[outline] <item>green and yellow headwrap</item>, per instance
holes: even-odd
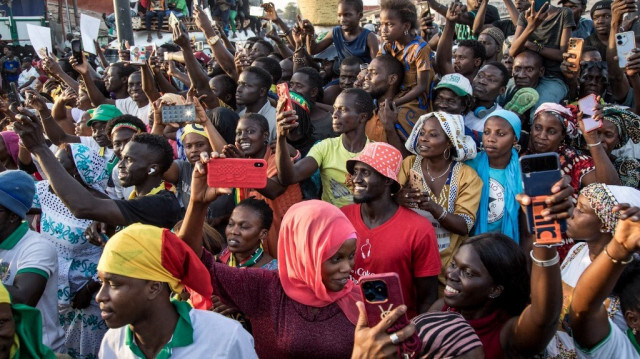
[[[180,142],[184,142],[184,140],[187,134],[194,133],[201,135],[208,139],[210,139],[209,138],[205,130],[201,125],[197,124],[188,124],[183,128],[183,132],[181,136],[180,137]]]
[[[10,304],[15,325],[14,341],[10,350],[9,358],[23,359],[55,359],[56,357],[52,350],[42,344],[42,318],[39,310],[33,307],[22,304],[12,304],[9,293],[5,286],[0,282],[0,303],[6,303]]]
[[[308,102],[303,96],[298,94],[294,92],[290,92],[290,95],[291,99],[308,113],[310,113],[310,107]]]

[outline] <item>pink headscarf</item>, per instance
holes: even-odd
[[[559,104],[553,103],[544,103],[539,106],[535,112],[534,116],[542,112],[548,112],[556,114],[558,118],[561,122],[566,131],[567,135],[571,138],[575,138],[579,135],[575,117],[571,110]]]
[[[349,320],[356,325],[359,313],[355,301],[362,300],[360,291],[350,279],[340,292],[328,292],[323,283],[321,271],[322,263],[334,255],[347,239],[356,238],[356,230],[345,215],[336,207],[326,202],[318,200],[302,201],[294,205],[288,210],[283,218],[279,234],[278,251],[279,272],[280,282],[287,296],[300,303],[315,307],[324,307],[332,303],[336,302]]]
[[[19,144],[18,146],[19,136],[15,132],[11,131],[3,131],[5,132],[0,132],[0,134],[4,142],[5,147],[17,166],[18,164],[18,160]]]

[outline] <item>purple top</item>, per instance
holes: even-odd
[[[225,304],[234,306],[244,313],[251,323],[257,355],[262,359],[306,358],[350,358],[353,348],[355,327],[346,317],[338,305],[334,303],[322,308],[311,307],[297,302],[287,296],[280,283],[278,272],[255,268],[235,268],[216,262],[214,256],[204,249],[201,260],[209,270],[214,291]]]

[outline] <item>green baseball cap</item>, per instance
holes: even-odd
[[[93,122],[107,122],[112,119],[119,116],[123,115],[121,111],[114,105],[108,104],[103,104],[92,110],[91,117],[87,122],[87,126],[91,126]]]
[[[472,96],[473,92],[472,87],[470,81],[466,77],[461,74],[455,73],[444,75],[438,84],[434,89],[435,90],[442,88],[446,88],[452,91],[457,95],[462,97],[465,96]]]

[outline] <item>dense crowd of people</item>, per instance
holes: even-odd
[[[414,358],[640,358],[640,133],[640,47],[620,54],[620,33],[640,40],[636,0],[597,1],[586,16],[586,0],[561,0],[559,4],[504,0],[509,16],[504,20],[487,0],[441,4],[434,0],[416,4],[408,0],[381,0],[378,24],[364,23],[362,0],[339,0],[336,11],[338,25],[323,34],[302,16],[291,28],[278,15],[272,3],[263,4],[264,16],[255,20],[255,36],[243,41],[227,34],[248,26],[250,0],[212,1],[178,1],[142,1],[150,41],[150,21],[157,16],[159,40],[164,17],[178,12],[179,22],[170,24],[170,41],[147,48],[144,62],[130,61],[130,49],[120,48],[118,62],[109,63],[104,55],[39,53],[41,60],[15,56],[10,46],[3,47],[0,114],[0,358]],[[555,245],[542,245],[530,229],[532,198],[527,193],[520,162],[526,154],[557,157],[557,178],[550,182],[544,209],[534,215],[565,230]],[[370,299],[360,289],[370,276],[392,273],[399,282],[387,294],[403,300],[372,318]],[[184,25],[187,18],[205,35],[211,56],[197,48]],[[231,158],[258,165],[235,177],[216,164],[229,163]],[[209,186],[219,179],[233,178],[229,189]],[[255,178],[255,170],[264,186],[244,185]],[[177,120],[169,112],[186,107]],[[437,12],[444,23],[433,22]]]

